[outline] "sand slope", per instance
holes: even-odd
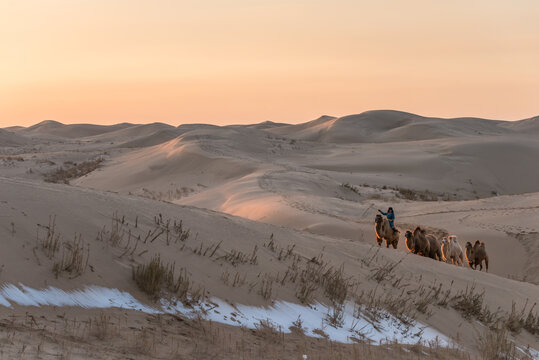
[[[510,311],[513,300],[518,308],[539,297],[539,191],[539,171],[534,164],[539,155],[535,118],[513,123],[469,118],[439,119],[392,111],[378,111],[338,118],[325,116],[312,122],[291,126],[269,123],[242,126],[182,125],[176,128],[164,124],[128,125],[110,131],[81,125],[42,124],[29,131],[34,139],[60,139],[18,149],[16,154],[25,160],[2,163],[0,182],[1,234],[4,250],[0,256],[2,284],[28,285],[37,292],[50,285],[66,291],[93,285],[129,292],[142,306],[152,306],[152,299],[142,293],[131,279],[131,267],[148,262],[156,254],[188,274],[193,291],[206,291],[220,301],[255,306],[270,306],[273,300],[299,304],[298,283],[282,278],[291,268],[290,259],[282,260],[282,252],[292,247],[303,267],[326,262],[344,271],[359,283],[357,290],[363,294],[376,291],[382,299],[398,298],[417,304],[426,291],[439,285],[451,289],[452,296],[472,285],[485,294],[482,301],[492,309]],[[461,246],[479,239],[485,243],[490,259],[489,274],[408,254],[402,235],[397,250],[376,247],[373,220],[378,210],[393,205],[401,231],[420,225],[436,234],[455,234]],[[460,346],[473,351],[476,334],[485,328],[478,321],[465,319],[451,306],[434,306],[431,313],[415,313],[415,319],[450,338],[458,337]],[[62,273],[56,278],[52,269],[68,245],[51,256],[43,248],[42,239],[53,216],[63,244],[80,235],[88,255],[88,270],[78,276]],[[29,166],[47,169],[70,162],[82,162],[97,156],[106,159],[100,168],[71,182],[72,186],[43,183],[37,171],[29,172]],[[191,231],[187,240],[179,242],[161,227],[176,221]],[[539,347],[536,337],[524,331],[510,335],[521,346]],[[397,270],[386,280],[377,280],[374,274],[394,263]],[[317,287],[312,299],[330,305],[328,293]],[[111,240],[111,228],[121,227],[121,240]],[[9,286],[0,292],[9,298],[18,291]],[[272,238],[282,251],[272,250],[269,244]],[[45,316],[52,316],[45,307],[38,310]],[[24,128],[14,135],[26,134]]]
[[[50,120],[46,120],[37,124],[24,129],[18,130],[21,134],[36,137],[38,137],[69,138],[67,139],[81,138],[105,133],[129,127],[134,125],[125,123],[107,126],[103,125],[83,124],[66,125],[56,121]]]
[[[223,283],[222,271],[245,274],[247,283],[256,283],[258,277],[284,272],[289,262],[277,260],[277,254],[266,248],[271,234],[279,246],[294,245],[294,251],[305,261],[321,254],[326,261],[337,266],[342,264],[345,270],[360,282],[363,290],[373,289],[381,285],[371,277],[373,269],[388,262],[399,262],[399,274],[411,289],[418,284],[441,283],[457,291],[473,283],[486,292],[485,302],[491,307],[510,310],[511,300],[522,306],[526,300],[539,297],[539,288],[533,284],[506,279],[492,274],[482,273],[389,249],[376,253],[370,244],[332,237],[318,236],[221,214],[210,211],[132,197],[67,186],[1,178],[0,199],[4,217],[1,228],[4,249],[1,261],[3,265],[2,278],[3,283],[19,283],[36,288],[51,286],[66,290],[77,289],[85,285],[96,285],[128,291],[143,303],[152,304],[131,279],[131,266],[147,261],[155,254],[186,269],[194,288],[201,286],[210,292],[212,296],[235,303],[257,305],[268,303],[259,291],[250,291],[247,285],[236,287]],[[89,249],[89,268],[81,276],[73,277],[63,273],[56,279],[51,268],[56,257],[49,259],[36,238],[42,238],[47,232],[42,226],[49,224],[49,216],[55,216],[56,231],[66,241],[80,233],[85,248]],[[193,234],[184,244],[166,240],[164,234],[153,241],[140,242],[134,255],[124,256],[127,237],[116,245],[98,234],[114,226],[113,215],[135,237],[154,228],[156,219],[181,221]],[[419,316],[422,322],[450,337],[455,337],[458,332],[464,346],[471,346],[474,331],[479,325],[464,321],[451,308],[437,308],[437,315],[429,317]],[[252,252],[256,245],[258,254],[256,263],[232,265],[220,257],[233,251]],[[297,302],[292,283],[273,286],[272,298]],[[221,243],[214,257],[198,255],[196,249],[203,249],[217,243]],[[524,332],[519,335],[519,342],[538,347],[532,336]],[[382,286],[388,294],[401,292],[388,284]],[[359,229],[363,236],[370,237],[373,230]],[[320,300],[324,302],[324,293],[316,293]],[[419,206],[412,217],[422,210]]]
[[[505,135],[511,133],[512,129],[503,125],[507,122],[472,118],[465,118],[445,119],[424,117],[409,113],[387,110],[370,111],[359,114],[336,118],[325,116],[313,121],[302,124],[276,128],[269,131],[276,134],[283,135],[303,140],[332,143],[341,143],[384,142],[416,140],[424,140],[451,137],[486,135]]]
[[[13,132],[7,130],[1,129],[0,130],[0,147],[9,147],[25,145],[31,143],[31,139],[29,139],[23,136]]]

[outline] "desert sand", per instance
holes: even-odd
[[[504,343],[516,358],[539,358],[538,309],[532,305],[539,300],[539,229],[539,117],[514,122],[469,118],[449,119],[431,118],[395,111],[372,111],[339,118],[327,116],[299,125],[271,123],[229,126],[187,124],[176,127],[167,124],[67,125],[48,120],[30,127],[0,128],[0,232],[2,241],[0,306],[4,357],[135,358],[359,358],[489,358],[486,349]],[[410,253],[404,245],[404,231],[420,226],[439,237],[455,234],[463,250],[467,242],[484,241],[489,257],[489,273],[434,260]],[[164,286],[150,295],[132,274],[155,258],[171,266],[177,287]],[[377,246],[373,220],[379,208],[385,212],[390,205],[395,209],[400,238],[397,250]]]

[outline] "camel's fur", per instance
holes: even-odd
[[[429,241],[429,249],[430,247],[429,253],[429,257],[435,260],[442,261],[443,259],[440,242],[438,240],[433,234],[427,234],[426,237]]]
[[[380,247],[382,243],[382,239],[386,241],[386,246],[388,249],[391,244],[396,250],[398,244],[400,232],[397,228],[395,232],[394,232],[390,225],[388,220],[384,218],[379,214],[377,214],[375,220],[375,230],[377,238],[376,241]]]
[[[421,255],[426,256],[430,256],[430,243],[425,234],[425,230],[421,229],[418,225],[412,234],[411,230],[405,233],[405,241],[407,249],[412,253]]]
[[[462,248],[458,242],[455,235],[451,235],[448,237],[442,239],[442,244],[441,249],[444,261],[461,266],[464,260],[464,254]]]
[[[486,272],[488,272],[488,262],[489,264],[488,256],[486,252],[485,244],[477,240],[473,245],[469,242],[466,243],[466,256],[468,263],[471,268],[475,270],[479,264],[480,272],[483,267],[482,262],[485,261]]]

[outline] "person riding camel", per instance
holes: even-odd
[[[397,231],[396,230],[394,226],[395,216],[394,211],[392,207],[389,207],[387,211],[388,212],[384,212],[379,209],[378,210],[382,215],[386,216],[391,228],[392,228],[393,232]]]

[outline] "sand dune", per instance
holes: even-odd
[[[0,129],[0,147],[8,147],[25,145],[31,143],[31,139],[26,138],[26,137],[10,131],[2,129]]]
[[[66,125],[56,121],[50,120],[46,120],[35,125],[19,130],[20,133],[30,136],[39,137],[67,138],[70,139],[87,137],[114,131],[132,126],[134,125],[125,123],[107,126],[103,125],[83,124]]]
[[[456,304],[466,289],[483,292],[482,304],[505,315],[539,298],[539,223],[539,171],[535,165],[539,150],[536,132],[537,117],[513,123],[470,118],[438,119],[391,111],[376,111],[339,118],[325,116],[306,124],[288,125],[269,123],[229,126],[186,124],[176,128],[165,124],[97,126],[44,123],[12,133],[3,130],[6,139],[60,139],[15,149],[22,161],[1,162],[0,186],[0,233],[3,243],[0,297],[0,313],[29,311],[51,322],[61,310],[79,307],[110,308],[112,314],[131,312],[128,318],[139,319],[138,311],[150,315],[154,325],[169,313],[189,319],[250,328],[256,335],[258,316],[273,317],[280,326],[289,327],[291,311],[307,316],[308,336],[318,336],[316,324],[321,323],[331,340],[350,342],[354,323],[371,330],[362,339],[381,339],[389,332],[426,326],[426,334],[438,334],[443,341],[455,340],[465,351],[476,352],[476,335],[487,330],[485,319],[466,318]],[[402,235],[397,250],[376,247],[373,223],[375,214],[389,206],[395,207],[398,227],[403,231],[419,225],[436,234],[455,234],[461,246],[476,240],[484,241],[490,258],[488,274],[410,254],[405,247]],[[207,301],[196,300],[190,305],[164,298],[156,300],[143,292],[132,278],[132,268],[148,263],[156,254],[189,279],[189,296],[206,293]],[[308,306],[302,303],[315,269],[341,269],[354,283],[342,303],[343,326],[326,324],[336,301],[327,285],[332,281],[318,278]],[[74,167],[98,156],[105,160],[98,169],[70,181],[71,185],[44,183],[37,169],[52,171],[60,164]],[[58,262],[80,247],[79,259],[89,265],[78,275],[58,268]],[[521,347],[539,348],[537,336],[524,329],[507,335]],[[373,298],[383,317],[392,321],[371,323]],[[353,299],[362,298],[362,318],[355,318]],[[431,294],[440,286],[447,292],[447,304]],[[397,304],[414,308],[411,326],[401,316],[408,311]],[[417,337],[401,334],[397,340],[402,343],[417,341]],[[58,250],[48,250],[58,236]],[[56,224],[53,236],[48,236],[51,222]],[[430,299],[426,310],[419,310],[424,300]]]
[[[112,160],[114,164],[102,170],[89,175],[78,180],[76,184],[83,186],[90,182],[92,187],[113,189],[117,191],[138,193],[147,191],[156,192],[169,190],[181,192],[183,187],[189,191],[219,184],[229,180],[243,176],[251,171],[251,166],[244,161],[232,159],[223,159],[200,150],[200,148],[191,144],[184,144],[181,137],[156,146],[128,153]]]
[[[362,143],[436,139],[450,137],[474,136],[479,135],[504,135],[512,132],[503,121],[499,121],[471,118],[441,119],[424,117],[409,113],[385,110],[370,111],[359,114],[336,118],[325,116],[313,121],[302,124],[276,128],[270,131],[276,134],[283,135],[298,139],[312,141],[331,143]]]
[[[51,286],[66,291],[77,290],[86,285],[118,289],[134,296],[142,306],[155,308],[131,279],[131,266],[146,262],[155,254],[186,269],[194,290],[199,285],[208,290],[214,298],[227,300],[219,308],[222,312],[227,302],[249,305],[269,304],[259,291],[249,291],[248,285],[236,287],[223,283],[221,273],[239,271],[246,276],[246,283],[255,282],[260,274],[284,273],[289,261],[278,261],[276,255],[267,248],[271,233],[278,246],[294,245],[294,252],[306,261],[322,253],[325,261],[336,265],[343,264],[345,270],[360,282],[363,290],[376,288],[381,285],[370,274],[386,262],[399,262],[399,275],[406,279],[410,289],[420,284],[440,283],[456,292],[464,289],[473,282],[487,294],[485,301],[490,307],[510,310],[512,300],[520,307],[529,299],[538,298],[539,288],[535,285],[438,262],[397,251],[383,249],[377,254],[370,244],[332,237],[318,236],[221,214],[206,210],[79,188],[28,181],[0,178],[2,207],[7,220],[0,229],[4,240],[3,265],[2,278],[4,282],[21,284],[31,287],[25,291]],[[71,241],[80,233],[84,251],[88,248],[88,269],[74,279],[63,272],[56,279],[52,270],[55,257],[48,258],[38,239],[46,237],[50,216],[55,216],[55,234],[59,234],[61,241]],[[452,308],[436,308],[436,316],[418,316],[421,322],[450,338],[454,338],[458,331],[462,346],[473,348],[473,335],[481,325],[465,322]],[[192,234],[183,244],[167,240],[164,233],[150,242],[142,241],[145,233],[156,228],[156,219],[182,221]],[[257,245],[257,262],[252,264],[232,265],[221,257],[235,250],[249,255]],[[292,282],[273,286],[272,298],[297,303]],[[122,226],[122,240],[111,242],[107,235],[114,226]],[[129,257],[121,255],[133,248],[134,242],[128,242],[127,229],[130,238],[142,234],[135,254]],[[539,345],[533,337],[523,331],[518,338],[519,344]],[[205,249],[220,243],[216,256],[197,255],[197,249]],[[4,287],[3,298],[17,299],[14,288]],[[420,206],[407,213],[425,220],[424,209]],[[400,294],[400,289],[384,286],[385,296]],[[34,308],[33,312],[48,316],[52,310]],[[360,232],[369,237],[373,230],[360,228]],[[498,250],[489,241],[489,250],[493,253]],[[440,219],[428,222],[440,226]],[[524,198],[522,205],[531,200]],[[84,296],[84,292],[79,292],[77,296]],[[81,297],[78,302],[88,301]]]
[[[523,133],[537,134],[539,131],[539,116],[531,118],[513,122],[509,122],[503,125],[507,127]]]
[[[154,142],[160,138],[160,133],[166,133],[167,131],[174,132],[175,128],[170,125],[162,123],[150,123],[152,124],[133,125],[126,127],[115,129],[112,131],[108,131],[104,133],[92,136],[87,136],[87,141],[104,142],[114,142],[115,144],[119,144],[139,141],[143,142],[155,138]]]

